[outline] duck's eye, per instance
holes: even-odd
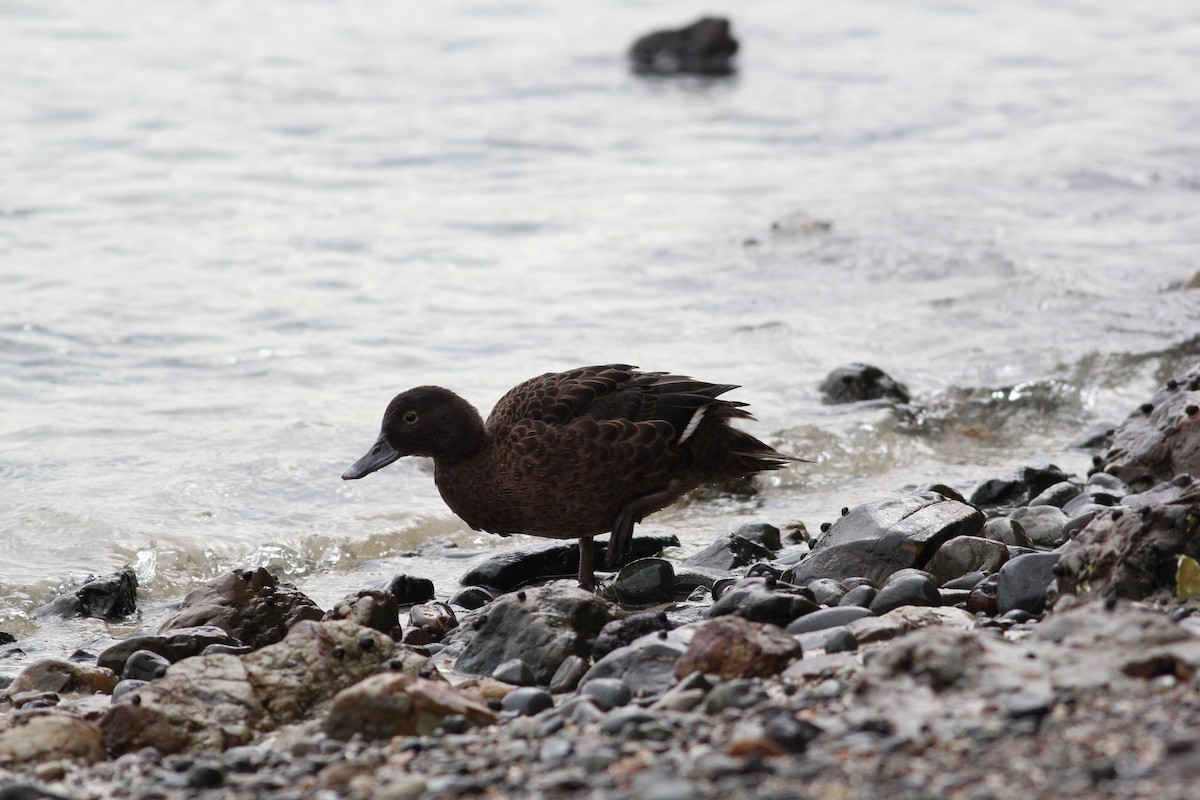
[[[411,410],[406,412],[403,418],[405,422],[411,424],[416,422],[418,418],[417,412]]]

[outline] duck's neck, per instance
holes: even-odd
[[[476,457],[483,451],[486,443],[486,434],[484,422],[475,408],[463,401],[461,408],[456,409],[458,418],[455,425],[447,431],[444,437],[439,441],[437,451],[431,455],[438,470],[453,470]]]

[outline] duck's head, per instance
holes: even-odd
[[[384,414],[380,434],[370,450],[343,473],[342,478],[348,480],[361,478],[390,464],[401,457],[412,455],[431,457],[436,461],[464,456],[480,446],[484,435],[483,422],[475,408],[453,392],[438,386],[422,386],[401,393],[390,402]]]

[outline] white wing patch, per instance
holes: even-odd
[[[702,406],[695,411],[678,440],[677,444],[681,444],[689,438],[693,434],[704,417],[708,406]]]

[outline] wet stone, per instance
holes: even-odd
[[[449,604],[468,610],[473,610],[481,608],[491,602],[495,598],[489,591],[482,587],[473,586],[459,589],[449,600]]]
[[[794,635],[813,632],[843,626],[855,620],[873,614],[869,609],[858,606],[845,606],[820,609],[802,617],[789,624],[786,629],[788,633]]]
[[[452,630],[458,626],[458,620],[452,608],[446,603],[438,601],[433,601],[413,606],[409,612],[410,626],[425,634],[431,642],[439,642]]]
[[[394,576],[381,586],[391,593],[399,606],[415,604],[433,600],[435,596],[434,587],[432,580],[409,575],[401,573]]]
[[[762,544],[734,533],[721,535],[707,547],[684,561],[684,565],[719,572],[730,572],[759,561],[770,561],[774,556],[772,550]]]
[[[1010,515],[1010,519],[1021,526],[1035,547],[1051,548],[1057,546],[1063,538],[1062,529],[1068,518],[1064,511],[1056,507],[1048,505],[1030,506],[1017,509]]]
[[[910,402],[910,395],[906,387],[879,368],[874,366],[860,363],[854,363],[833,369],[822,382],[820,388],[825,404],[841,404],[874,400],[884,400],[895,403],[903,404]]]
[[[880,615],[899,607],[908,605],[923,606],[939,606],[941,599],[934,581],[926,575],[915,574],[903,576],[890,581],[880,590],[871,603],[870,610],[873,614]]]
[[[575,541],[508,549],[473,565],[463,576],[460,581],[463,586],[481,586],[498,593],[512,592],[521,587],[552,578],[570,578],[578,575],[579,561],[579,544]],[[633,537],[626,563],[637,559],[659,555],[664,547],[679,547],[678,537],[671,535],[638,535]],[[606,563],[608,541],[597,537],[594,541],[594,563],[598,565]]]
[[[691,630],[678,629],[667,632],[662,631],[639,638],[630,644],[616,649],[596,661],[582,679],[583,685],[594,679],[612,677],[620,678],[640,695],[657,697],[667,690],[675,681],[674,669],[677,661],[684,653],[693,635]]]
[[[327,621],[345,619],[380,631],[392,637],[396,637],[399,626],[398,602],[392,592],[384,589],[370,589],[351,594],[337,602],[325,615],[323,619]]]
[[[638,608],[668,602],[674,598],[674,570],[672,564],[664,559],[654,557],[640,559],[622,567],[612,584],[618,601],[622,606]]]
[[[778,674],[802,654],[799,642],[792,636],[773,625],[758,623],[736,616],[724,616],[709,620],[696,629],[689,644],[674,666],[674,675],[681,679],[694,672],[718,676],[724,679],[769,677]]]
[[[114,573],[100,577],[89,577],[81,587],[71,594],[62,596],[32,612],[35,617],[57,616],[68,617],[91,617],[108,620],[122,619],[136,611],[138,580],[132,568],[127,566]]]
[[[1034,497],[1029,502],[1028,506],[1048,505],[1062,508],[1067,502],[1080,495],[1084,491],[1081,487],[1069,481],[1062,481],[1049,487]]]
[[[501,704],[505,711],[515,711],[524,716],[531,716],[553,706],[553,699],[549,692],[535,687],[522,687],[507,694]]]
[[[964,537],[949,540],[938,549],[927,565],[927,570],[932,574],[937,585],[941,585],[970,573],[982,571],[988,573],[996,572],[1009,556],[1008,548],[1000,542],[980,537]]]
[[[805,584],[804,588],[808,589],[813,595],[814,600],[818,605],[827,606],[836,606],[848,591],[840,582],[830,578],[818,578]]]
[[[707,612],[710,618],[733,615],[757,622],[769,623],[783,627],[799,617],[817,610],[817,604],[802,594],[798,588],[766,578],[744,578],[720,596]]]
[[[121,674],[128,658],[137,650],[146,650],[159,654],[173,663],[187,657],[200,654],[210,646],[218,644],[240,647],[240,642],[226,631],[214,626],[199,626],[174,630],[161,634],[131,636],[107,648],[97,656],[97,665]]]
[[[868,608],[874,600],[878,592],[875,587],[868,585],[861,585],[848,590],[847,592],[838,603],[838,607],[850,607],[854,606]]]
[[[735,529],[734,534],[763,546],[774,553],[782,549],[781,533],[780,529],[767,523],[746,523]]]
[[[614,708],[626,705],[632,700],[632,692],[629,686],[622,680],[615,678],[599,678],[589,682],[581,689],[581,693],[590,698],[595,705],[603,711],[609,711]]]
[[[115,702],[129,692],[135,692],[148,685],[150,681],[135,679],[123,679],[117,683],[113,690],[111,701]]]
[[[713,76],[728,75],[734,71],[733,59],[738,49],[738,42],[731,33],[729,20],[721,17],[704,17],[691,24],[678,29],[655,31],[637,39],[630,48],[629,54],[635,73],[666,74],[691,73]]]
[[[167,658],[148,650],[139,650],[130,655],[124,666],[121,675],[123,679],[133,679],[143,681],[151,681],[163,676],[171,663]]]
[[[576,655],[571,655],[564,660],[554,674],[547,689],[553,694],[557,694],[574,691],[587,669],[587,662],[582,658]]]
[[[527,663],[523,659],[515,658],[504,662],[497,666],[493,672],[492,677],[505,683],[518,686],[533,686],[536,682],[532,671]]]
[[[973,614],[984,614],[988,616],[995,616],[998,612],[998,600],[997,595],[999,580],[999,574],[992,574],[981,580],[970,592],[967,602],[967,611]]]
[[[746,679],[736,679],[720,683],[710,690],[704,700],[702,707],[703,711],[708,714],[718,714],[727,709],[747,709],[766,701],[769,697],[760,680]]]
[[[965,590],[969,591],[975,588],[989,573],[982,571],[978,571],[969,573],[960,577],[946,582],[941,588],[945,590]]]
[[[1008,517],[995,517],[986,522],[981,534],[984,538],[1002,543],[1007,546],[1032,547],[1033,543],[1021,525]]]
[[[1047,588],[1055,578],[1055,566],[1061,557],[1059,553],[1034,553],[1020,556],[1009,561],[998,573],[997,596],[997,612],[1003,614],[1015,608],[1033,614],[1039,614],[1045,609]]]
[[[669,630],[673,627],[664,611],[636,614],[607,623],[596,637],[592,653],[592,658],[599,659],[618,647],[624,646],[643,636],[653,632]]]
[[[828,653],[852,652],[858,649],[859,643],[858,639],[852,632],[845,628],[839,628],[830,632],[824,641],[823,649]]]

